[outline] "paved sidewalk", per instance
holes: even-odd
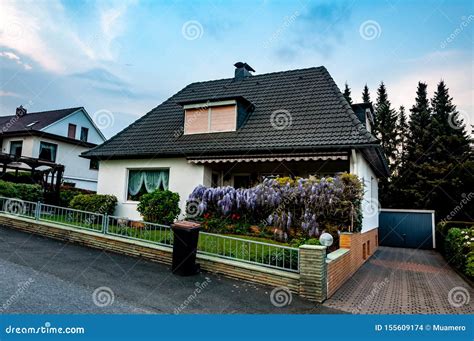
[[[452,270],[439,253],[429,250],[421,250],[385,247],[380,247],[374,256],[328,300],[323,304],[327,307],[337,308],[344,311],[359,314],[474,314],[474,291],[457,273]]]
[[[310,314],[325,313],[341,313],[334,309],[322,306],[293,295],[289,305],[281,308],[272,305],[270,298],[272,287],[251,284],[206,273],[190,277],[179,277],[172,274],[167,266],[160,264],[49,239],[5,228],[0,227],[0,313],[100,313],[161,313],[174,314],[177,308],[181,314],[198,313],[301,313]]]

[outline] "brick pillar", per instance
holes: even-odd
[[[308,298],[310,300],[318,302],[323,302],[327,296],[327,278],[326,255],[326,247],[317,245],[302,245],[300,248],[300,284],[299,291],[301,296]]]
[[[340,234],[339,245],[340,249],[341,248],[351,249],[352,241],[352,237],[353,233],[348,232],[344,232]]]

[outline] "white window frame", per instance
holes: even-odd
[[[128,186],[130,174],[130,170],[168,170],[168,188],[169,186],[171,174],[170,167],[132,167],[130,168],[125,168],[125,179],[126,179],[125,183],[124,194],[124,198],[123,203],[128,204],[138,204],[139,202],[140,201],[133,200],[129,200],[128,197]]]

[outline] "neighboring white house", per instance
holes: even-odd
[[[1,152],[5,154],[12,154],[18,156],[35,158],[60,164],[65,166],[63,177],[65,183],[70,183],[79,188],[96,191],[97,187],[98,163],[81,157],[81,154],[102,143],[106,140],[84,108],[81,107],[31,113],[20,107],[17,111],[16,115],[0,117],[1,136]]]
[[[350,106],[324,67],[288,71],[251,76],[252,69],[246,64],[237,62],[234,78],[192,83],[108,141],[84,154],[88,158],[99,161],[98,193],[116,195],[119,201],[115,214],[132,218],[141,219],[136,209],[140,195],[161,188],[179,193],[181,200],[181,210],[185,211],[186,199],[197,185],[248,187],[269,176],[287,176],[334,175],[340,172],[350,172],[359,176],[365,184],[363,232],[378,227],[378,177],[387,176],[387,166],[378,141],[369,131],[373,116],[373,107],[366,103]]]

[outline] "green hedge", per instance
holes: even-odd
[[[96,194],[92,191],[90,191],[82,189],[69,187],[65,186],[61,188],[60,195],[60,199],[59,206],[66,207],[71,207],[70,204],[73,198],[78,195],[83,194]]]
[[[445,239],[447,235],[449,230],[454,227],[463,229],[466,228],[474,228],[474,222],[462,221],[452,221],[444,222],[442,221],[436,225],[436,242],[438,251],[444,254],[445,250],[444,245]]]
[[[43,192],[41,186],[37,185],[14,183],[9,182],[0,180],[0,196],[11,198],[18,198],[22,200],[35,202],[39,201],[43,201]]]
[[[474,227],[467,228],[463,229],[455,227],[449,230],[444,241],[444,254],[447,261],[453,266],[468,276],[474,279]]]
[[[166,190],[158,190],[151,193],[143,194],[137,207],[138,212],[140,212],[144,220],[148,222],[169,225],[177,218],[180,212],[179,204],[180,198],[179,194]]]
[[[17,173],[15,172],[8,172],[4,174],[0,177],[0,180],[10,182],[16,183],[31,184],[35,184],[38,177],[37,175],[34,179],[31,173],[32,172],[26,172],[22,171]]]
[[[117,198],[112,195],[90,194],[80,194],[75,196],[74,196],[70,203],[71,208],[85,211],[103,214],[113,215],[117,202]]]

